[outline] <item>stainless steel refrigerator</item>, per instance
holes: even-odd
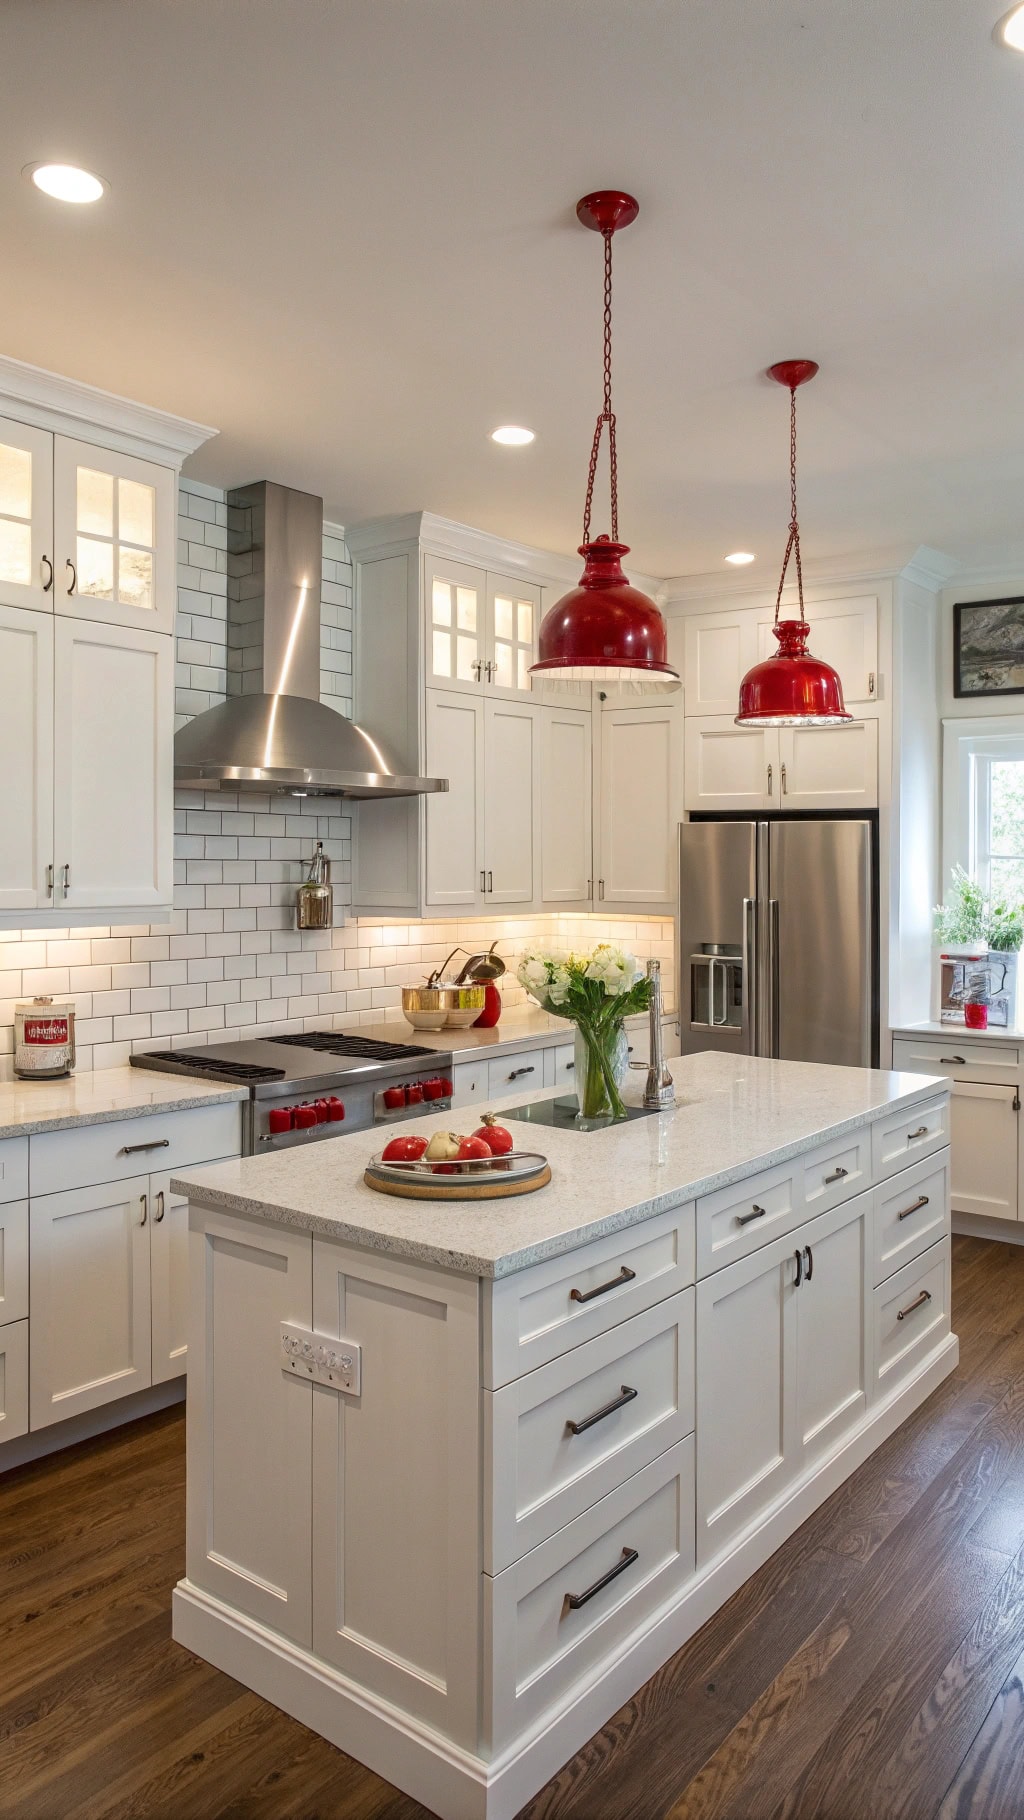
[[[683,1054],[711,1049],[807,1061],[870,1067],[878,1062],[876,829],[870,819],[765,819],[699,821],[681,824],[677,972],[681,1045]]]

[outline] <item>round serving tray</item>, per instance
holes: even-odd
[[[470,1200],[498,1198],[532,1192],[550,1183],[551,1174],[547,1159],[538,1153],[514,1152],[504,1157],[466,1161],[457,1165],[457,1173],[439,1173],[434,1166],[422,1160],[414,1162],[385,1162],[379,1157],[372,1158],[364,1173],[365,1184],[376,1191],[411,1198],[442,1200]]]

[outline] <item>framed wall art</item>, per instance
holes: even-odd
[[[985,601],[956,603],[954,607],[954,695],[959,698],[1024,694],[1024,597],[1010,597]]]

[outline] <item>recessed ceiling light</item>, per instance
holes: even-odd
[[[754,553],[743,551],[738,551],[727,555],[724,560],[729,563],[736,566],[742,566],[754,562],[756,558]]]
[[[491,432],[491,440],[503,445],[514,446],[524,446],[532,442],[535,438],[535,433],[527,428],[515,425],[502,425]]]
[[[24,175],[30,178],[36,187],[52,198],[71,203],[82,204],[98,201],[109,187],[105,180],[93,173],[75,166],[61,163],[39,162],[24,167]]]
[[[1014,7],[999,23],[995,29],[996,40],[1009,48],[1019,51],[1024,51],[1024,3]]]

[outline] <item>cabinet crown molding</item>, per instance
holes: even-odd
[[[212,427],[181,418],[90,385],[6,356],[0,356],[0,414],[49,430],[178,469],[186,458],[218,432]]]
[[[936,593],[962,568],[959,562],[942,552],[924,545],[911,550],[904,546],[875,549],[834,557],[804,560],[803,569],[805,583],[850,585],[906,578]],[[747,597],[751,605],[760,605],[769,599],[774,600],[778,575],[763,564],[763,578],[759,580],[748,569],[731,574],[717,573],[671,577],[659,584],[661,604],[667,613],[686,611],[694,604],[717,598]],[[795,589],[785,589],[784,603],[795,597]]]
[[[459,523],[426,510],[377,518],[346,528],[346,539],[351,555],[357,560],[372,551],[374,555],[397,552],[400,548],[418,542],[434,554],[508,575],[517,575],[540,586],[572,586],[579,580],[582,564],[580,556],[548,551]],[[664,583],[630,568],[630,577],[634,584],[658,598]]]

